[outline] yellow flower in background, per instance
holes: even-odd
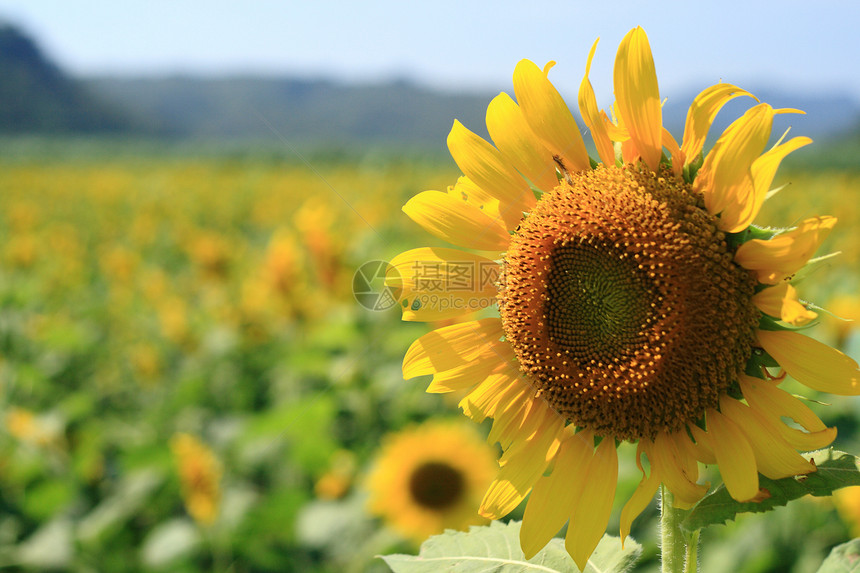
[[[483,493],[493,478],[495,471],[495,451],[470,428],[449,421],[425,424],[387,436],[367,481],[370,511],[380,516],[392,527],[405,536],[420,542],[429,536],[451,529],[463,530],[469,526],[486,522],[476,513]]]
[[[815,391],[859,395],[858,363],[838,351],[793,330],[817,317],[799,300],[790,280],[808,261],[835,223],[834,217],[811,217],[790,230],[764,230],[752,226],[783,157],[811,141],[800,136],[766,149],[774,115],[799,112],[758,103],[729,126],[703,158],[705,137],[719,109],[730,99],[751,94],[727,83],[710,86],[693,99],[680,145],[663,126],[656,73],[645,31],[636,27],[621,41],[614,67],[615,101],[610,114],[598,108],[588,75],[596,45],[590,50],[578,103],[602,163],[590,159],[573,116],[547,76],[553,62],[542,69],[526,59],[517,64],[513,79],[516,101],[503,92],[489,104],[486,124],[494,146],[455,121],[447,143],[464,176],[446,192],[426,191],[412,198],[402,210],[430,233],[459,247],[490,252],[486,256],[449,248],[417,248],[391,260],[388,284],[402,288],[403,319],[421,321],[460,320],[422,336],[408,350],[402,366],[405,378],[433,374],[428,392],[464,392],[460,407],[475,421],[494,418],[490,437],[502,445],[501,469],[482,501],[480,514],[493,520],[508,514],[530,494],[520,534],[525,556],[532,557],[570,520],[564,543],[582,569],[606,529],[615,496],[618,467],[616,440],[637,443],[637,463],[643,478],[621,513],[622,538],[663,483],[679,508],[690,508],[709,490],[698,482],[698,463],[716,464],[731,496],[742,501],[760,498],[758,473],[774,479],[813,472],[816,467],[798,453],[827,446],[835,436],[805,404],[783,389],[766,368],[778,368]],[[500,316],[474,319],[473,312],[497,304]]]
[[[356,472],[356,457],[354,453],[348,450],[339,450],[332,455],[328,470],[315,482],[314,491],[318,498],[325,499],[338,499],[344,497],[351,487],[353,483],[354,476]]]
[[[836,339],[836,346],[843,348],[848,344],[849,339],[860,327],[860,295],[840,295],[833,298],[827,305],[827,309],[835,315],[838,319],[835,323]]]
[[[833,501],[838,513],[848,528],[853,537],[860,537],[860,486],[850,486],[834,491],[833,496]]]
[[[61,427],[57,420],[45,415],[38,415],[27,409],[12,406],[5,414],[5,422],[6,428],[10,435],[23,442],[38,446],[48,446],[59,443],[61,436]]]
[[[220,483],[222,475],[222,468],[221,464],[209,447],[201,442],[194,436],[183,433],[177,433],[170,439],[170,446],[178,469],[185,506],[190,516],[201,525],[211,525],[216,519],[219,512],[221,497]]]

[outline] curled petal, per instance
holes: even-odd
[[[749,110],[725,130],[706,157],[694,183],[694,190],[703,193],[708,211],[715,215],[728,211],[718,222],[720,229],[730,232],[737,232],[746,227],[741,226],[742,213],[749,210],[755,201],[754,192],[754,182],[751,172],[751,165],[762,153],[770,135],[774,110],[767,104],[759,104]]]
[[[663,146],[669,150],[672,160],[672,169],[676,176],[680,176],[683,170],[684,156],[676,141],[670,132],[666,128],[662,128],[662,140]]]
[[[748,92],[733,85],[719,83],[704,90],[696,96],[688,111],[681,148],[686,163],[693,161],[702,150],[709,130],[717,114],[724,104],[735,97],[742,96],[756,97]]]
[[[595,41],[588,56],[585,74],[580,86],[578,100],[580,111],[585,122],[591,133],[600,158],[604,165],[610,166],[615,165],[615,154],[608,130],[597,104],[592,85],[588,77],[592,60],[595,53],[598,41]]]
[[[652,465],[649,476],[645,471],[641,463],[641,456],[644,452],[641,441],[637,446],[637,465],[643,475],[642,479],[631,497],[623,507],[620,518],[620,534],[623,544],[631,529],[632,523],[650,503],[660,485],[661,481],[660,477]]]
[[[804,266],[827,237],[837,221],[833,216],[821,216],[804,220],[797,228],[777,235],[768,240],[754,239],[743,243],[738,249],[735,255],[735,261],[742,266],[754,272],[759,282],[766,284],[776,284],[792,275]]]
[[[629,132],[630,137],[643,160],[650,169],[657,171],[662,153],[662,113],[656,72],[650,47],[647,36],[640,26],[629,32],[622,41],[617,52],[614,69],[614,83],[618,112]]]
[[[784,282],[772,287],[766,288],[753,296],[752,301],[763,313],[795,326],[801,326],[808,323],[818,317],[817,313],[809,310],[798,300],[796,290],[793,286]]]

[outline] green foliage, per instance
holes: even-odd
[[[836,489],[860,484],[860,458],[843,452],[827,449],[810,454],[818,470],[808,475],[773,480],[759,475],[760,488],[766,491],[768,496],[760,502],[738,502],[730,496],[724,485],[721,485],[702,499],[693,509],[682,523],[682,527],[688,531],[694,531],[715,524],[720,524],[733,519],[740,513],[750,512],[757,513],[769,511],[790,501],[807,495],[820,496],[830,496]]]
[[[492,571],[497,573],[554,572],[580,572],[565,549],[563,539],[554,539],[531,559],[526,560],[519,543],[520,522],[507,523],[493,522],[488,526],[472,526],[468,532],[447,531],[424,542],[418,555],[388,555],[382,557],[395,573],[433,573],[443,570],[462,573]],[[641,546],[629,537],[622,551],[620,538],[605,535],[592,555],[583,573],[623,573],[633,567],[642,551]]]

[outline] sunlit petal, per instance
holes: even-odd
[[[637,27],[629,32],[622,41],[617,52],[614,70],[614,84],[618,113],[622,118],[636,147],[644,162],[653,170],[657,171],[662,152],[662,113],[655,67],[648,39],[642,27]]]
[[[513,78],[515,95],[528,123],[536,135],[542,140],[544,144],[560,162],[564,169],[575,172],[590,169],[590,163],[584,142],[572,114],[559,93],[549,80],[547,74],[553,63],[548,64],[543,71],[535,64],[528,60],[521,60],[516,66]]]
[[[491,101],[488,107],[486,121],[489,134],[505,160],[543,191],[550,191],[557,186],[556,166],[551,153],[540,141],[529,126],[519,106],[507,94],[502,93]]]

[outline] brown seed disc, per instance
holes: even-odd
[[[456,469],[444,463],[438,462],[428,462],[416,468],[410,477],[409,490],[414,501],[419,505],[431,510],[440,511],[457,504],[463,496],[466,484],[462,473]]]
[[[738,377],[750,355],[759,313],[751,301],[755,283],[749,272],[734,263],[724,236],[688,184],[668,173],[656,174],[627,167],[604,167],[574,175],[541,199],[516,232],[507,253],[498,297],[506,338],[512,343],[522,369],[544,399],[571,423],[603,435],[631,441],[678,429],[700,419]]]

